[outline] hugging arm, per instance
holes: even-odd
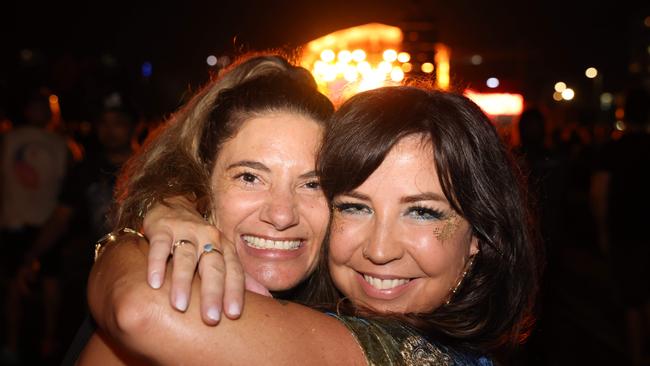
[[[194,244],[178,247],[174,256],[169,295],[171,305],[182,312],[186,309],[190,294],[192,280],[197,272],[203,280],[200,286],[202,317],[207,324],[215,325],[220,317],[222,306],[226,315],[233,319],[239,316],[243,303],[244,284],[248,290],[269,296],[269,291],[252,278],[245,274],[234,249],[228,242],[220,240],[220,232],[201,216],[195,207],[195,203],[182,196],[165,199],[165,204],[156,204],[148,211],[143,223],[144,234],[149,239],[150,247],[147,263],[147,280],[152,288],[160,288],[165,278],[167,263],[173,243],[179,240],[187,240]],[[205,244],[211,244],[222,251],[224,255],[209,255],[198,259]]]
[[[166,305],[166,293],[152,289],[145,283],[148,246],[145,241],[132,236],[129,240],[109,245],[92,270],[89,283],[89,305],[100,327],[115,343],[136,355],[154,363],[167,364],[206,364],[235,363],[242,364],[290,364],[299,362],[313,364],[338,364],[343,359],[346,363],[364,365],[365,358],[350,332],[335,319],[300,305],[276,300],[249,292],[245,294],[245,306],[240,319],[234,320],[224,317],[216,328],[202,322],[199,315],[198,292],[199,280],[194,278],[188,310],[184,314]],[[107,271],[100,268],[103,261],[115,262],[116,255],[123,261]],[[110,287],[110,292],[102,294],[103,289]],[[169,281],[165,281],[162,287],[168,286]]]

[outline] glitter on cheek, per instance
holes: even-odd
[[[453,211],[444,221],[441,225],[434,228],[433,232],[435,237],[439,240],[444,242],[445,241],[453,236],[459,226],[461,221],[459,216]]]

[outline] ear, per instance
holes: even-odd
[[[479,248],[478,239],[474,236],[472,236],[470,244],[470,256],[474,256],[475,255],[479,252]]]

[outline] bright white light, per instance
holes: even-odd
[[[214,66],[216,65],[218,60],[216,56],[212,55],[209,55],[206,59],[206,63],[210,66]]]
[[[352,58],[357,62],[359,62],[364,61],[366,57],[366,52],[361,49],[357,49],[352,52]]]
[[[345,80],[349,82],[353,82],[357,80],[358,78],[358,73],[355,67],[350,66],[350,67],[347,68],[343,76]]]
[[[378,66],[378,70],[383,73],[386,74],[390,73],[392,69],[392,67],[391,63],[386,61],[381,61]]]
[[[471,63],[474,65],[480,65],[483,61],[483,59],[481,55],[476,54],[471,57]]]
[[[489,88],[496,88],[498,87],[500,83],[498,79],[494,77],[492,77],[487,79],[486,84]]]
[[[397,60],[397,53],[395,50],[391,49],[388,49],[383,52],[383,59],[388,62],[393,62]]]
[[[598,70],[594,67],[590,67],[586,69],[585,72],[586,77],[591,78],[595,78],[598,74]]]
[[[574,90],[570,88],[566,88],[565,90],[561,92],[562,96],[563,99],[568,101],[573,99],[575,95],[575,94]]]
[[[561,82],[557,82],[554,87],[555,91],[561,93],[567,88],[567,85],[563,82],[559,81]]]
[[[349,63],[352,59],[352,53],[348,50],[343,50],[338,53],[338,60],[344,63]]]
[[[334,60],[336,56],[334,52],[330,49],[326,49],[322,51],[320,55],[322,60],[326,62],[330,62]]]
[[[399,67],[398,68],[397,66],[393,68],[390,74],[391,80],[395,81],[396,82],[401,82],[404,78],[404,74],[403,70]]]
[[[397,60],[400,62],[405,63],[410,61],[410,54],[406,52],[400,52],[397,56]]]
[[[357,69],[361,74],[365,74],[370,72],[372,68],[370,64],[366,61],[362,61],[357,64]]]

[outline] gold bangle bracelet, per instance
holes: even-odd
[[[102,253],[105,249],[106,245],[117,240],[120,236],[129,234],[136,235],[142,238],[144,238],[143,234],[133,229],[125,227],[109,233],[105,235],[97,241],[95,245],[94,256],[94,261],[96,262],[98,258]]]

